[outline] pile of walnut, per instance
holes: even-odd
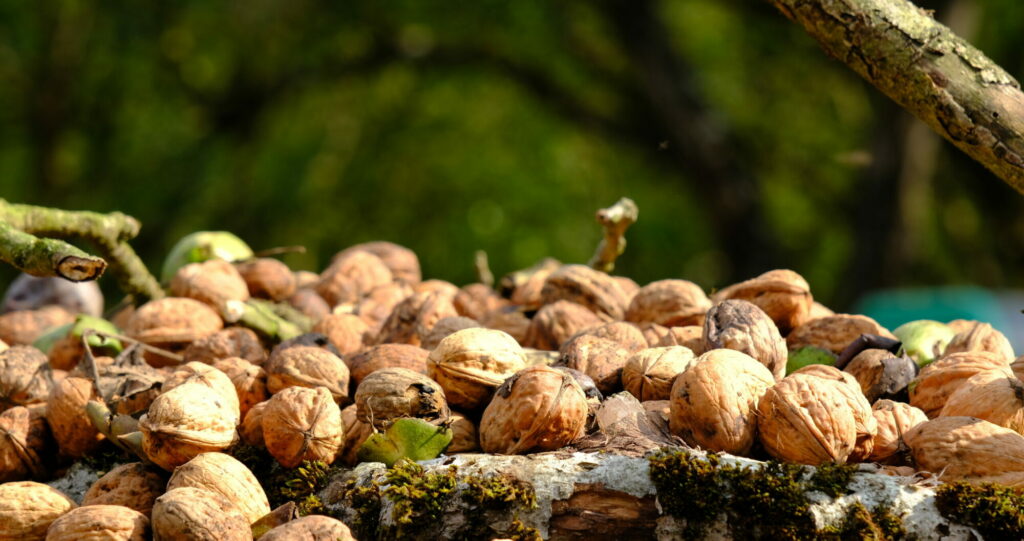
[[[892,386],[895,354],[881,349],[849,350],[865,335],[893,338],[891,333],[866,316],[835,314],[814,301],[804,278],[789,270],[772,271],[707,296],[699,286],[684,280],[661,280],[644,286],[582,266],[547,262],[508,277],[500,293],[480,283],[460,288],[440,280],[422,281],[417,257],[410,250],[381,241],[342,250],[322,274],[293,272],[277,260],[261,259],[235,264],[214,260],[181,267],[170,286],[172,296],[120,313],[114,322],[131,338],[181,355],[183,362],[146,350],[130,371],[109,357],[99,357],[93,375],[80,345],[54,346],[48,356],[28,345],[47,327],[71,321],[72,315],[54,306],[0,315],[0,337],[11,346],[0,354],[0,431],[0,538],[77,539],[84,530],[104,529],[116,538],[141,539],[152,533],[163,539],[251,539],[250,526],[272,511],[254,474],[225,452],[241,441],[264,449],[286,468],[308,460],[355,465],[362,441],[400,417],[414,417],[453,427],[454,439],[446,453],[476,452],[522,454],[555,450],[601,436],[596,416],[604,396],[626,390],[679,441],[701,449],[805,464],[876,462],[897,473],[929,471],[943,479],[1024,485],[1024,362],[1015,360],[1006,338],[985,323],[954,321],[960,331],[939,359]],[[51,487],[23,479],[45,479],[49,441],[55,440],[65,464],[93,452],[105,436],[89,421],[84,405],[101,398],[141,433],[141,448],[152,464],[130,463],[112,470],[91,487],[80,507]],[[273,345],[246,327],[226,326],[220,315],[226,303],[251,296],[289,305],[315,321],[313,333]],[[330,538],[351,539],[344,524],[327,517],[311,516],[273,528],[262,539],[283,539],[314,530]],[[844,371],[824,364],[809,365],[786,376],[788,353],[808,345],[848,356]],[[97,397],[96,374],[112,392],[111,396]]]

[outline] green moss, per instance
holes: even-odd
[[[906,540],[910,539],[900,519],[881,506],[869,511],[865,506],[859,503],[855,503],[849,507],[846,517],[840,525],[824,529],[819,532],[820,539],[840,541],[885,541]]]
[[[457,469],[453,466],[442,472],[425,473],[423,467],[413,462],[402,460],[388,471],[385,478],[387,485],[382,491],[382,495],[393,503],[392,517],[394,522],[387,537],[397,539],[410,537],[423,528],[424,524],[434,524],[440,521],[446,503],[455,491],[457,483],[456,473]]]
[[[82,457],[80,461],[83,465],[98,472],[108,472],[118,465],[130,462],[139,461],[138,457],[131,456],[108,440],[104,439],[97,448],[87,455]]]
[[[723,476],[732,494],[731,506],[738,511],[730,515],[730,525],[735,539],[813,539],[817,530],[809,508],[810,504],[805,494],[807,487],[802,481],[805,469],[798,465],[769,461],[760,469],[732,467],[726,470]]]
[[[850,493],[848,486],[859,467],[853,464],[846,464],[826,463],[818,466],[809,481],[809,487],[813,490],[821,491],[834,498]]]
[[[991,484],[973,485],[961,482],[943,484],[936,491],[936,505],[940,513],[949,520],[975,528],[987,539],[1024,539],[1024,489],[1008,487]]]
[[[719,457],[714,454],[708,454],[705,461],[685,453],[660,453],[650,458],[650,476],[657,489],[659,502],[668,514],[687,522],[683,534],[684,538],[692,539],[701,537],[707,524],[714,520],[728,502],[727,494],[720,488],[724,482],[719,465]]]

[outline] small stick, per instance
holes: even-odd
[[[293,253],[306,253],[306,247],[301,245],[294,245],[290,246],[274,247],[258,251],[254,253],[253,258],[258,258]]]
[[[638,207],[631,199],[624,197],[611,206],[597,211],[596,219],[604,231],[604,236],[588,264],[592,268],[608,273],[614,270],[616,259],[624,252],[626,245],[625,232],[638,218]]]
[[[493,287],[495,279],[493,274],[489,267],[488,257],[486,251],[482,250],[476,250],[474,258],[474,264],[479,282],[489,287]]]
[[[96,331],[93,329],[87,329],[83,334],[83,338],[87,333],[96,335],[105,338],[113,339],[136,345],[142,349],[169,359],[174,361],[180,364],[185,359],[182,355],[144,343],[132,338],[118,334]]]

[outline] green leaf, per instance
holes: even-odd
[[[370,436],[359,449],[358,457],[361,462],[381,462],[389,467],[402,458],[407,458],[414,461],[427,460],[438,457],[452,441],[453,433],[448,427],[436,426],[418,418],[403,418],[397,420],[383,433],[376,433]]]
[[[47,330],[32,343],[32,346],[48,355],[50,350],[57,341],[65,337],[73,326],[73,322],[53,327]]]
[[[90,329],[99,332],[110,334],[120,334],[119,329],[112,323],[104,319],[82,314],[76,317],[76,320],[70,330],[70,335],[79,339],[85,331]],[[115,339],[92,335],[88,340],[89,345],[94,348],[107,348],[112,350],[116,353],[120,353],[123,349],[121,342]]]
[[[228,261],[236,261],[252,258],[254,254],[250,247],[241,239],[232,233],[225,231],[202,231],[189,234],[179,240],[169,252],[162,267],[161,280],[165,284],[170,282],[177,270],[187,264],[200,262],[215,258],[219,258]]]

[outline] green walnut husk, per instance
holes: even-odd
[[[104,319],[92,316],[81,314],[76,317],[75,322],[51,328],[31,344],[44,353],[48,353],[57,341],[67,337],[80,338],[85,331],[90,329],[100,333],[111,334],[120,334],[119,329],[112,323]],[[87,340],[90,347],[100,349],[105,353],[117,354],[123,350],[123,344],[115,339],[93,334]]]
[[[433,459],[440,455],[449,445],[453,438],[453,431],[445,426],[437,426],[418,418],[402,418],[397,420],[382,433],[374,433],[363,443],[358,452],[359,462],[381,462],[390,467],[400,459],[405,458],[414,461]]]
[[[906,323],[895,329],[893,333],[903,344],[903,349],[918,365],[922,367],[930,363],[943,354],[948,344],[956,334],[948,325],[934,320],[917,320]]]
[[[226,261],[237,261],[253,258],[254,254],[251,248],[241,239],[232,233],[225,231],[201,231],[189,234],[181,239],[173,246],[165,260],[161,273],[161,281],[168,284],[174,276],[178,269],[188,264],[201,262],[216,258],[222,259]]]
[[[830,351],[820,348],[812,346],[807,346],[790,351],[787,360],[786,373],[787,375],[799,369],[812,364],[834,365],[837,357]]]

